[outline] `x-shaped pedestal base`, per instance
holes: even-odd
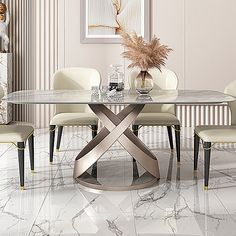
[[[94,163],[98,161],[107,150],[117,141],[121,144],[138,163],[154,177],[157,179],[160,179],[158,162],[154,154],[146,147],[144,143],[135,136],[129,128],[129,127],[134,121],[142,110],[144,105],[140,104],[134,105],[130,105],[125,108],[117,115],[115,114],[104,105],[96,105],[94,104],[89,106],[102,122],[104,126],[97,136],[85,146],[85,148],[80,152],[75,161],[74,172],[74,178],[78,178],[90,168]]]

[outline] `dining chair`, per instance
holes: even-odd
[[[195,128],[194,135],[194,171],[197,171],[198,166],[199,146],[200,140],[201,140],[203,144],[204,154],[204,186],[205,190],[208,190],[209,178],[211,151],[213,146],[218,143],[236,143],[236,101],[232,101],[234,102],[229,102],[229,106],[231,113],[231,125],[224,126],[220,125],[208,125],[198,126]],[[232,82],[225,88],[225,94],[232,95],[230,96],[236,97],[236,80]]]
[[[165,104],[161,105],[159,104],[155,105],[154,104],[150,105],[146,105],[133,124],[132,127],[134,134],[138,136],[139,129],[143,126],[166,126],[169,139],[169,144],[172,151],[174,149],[173,145],[172,128],[175,130],[176,147],[177,157],[177,162],[180,163],[180,122],[176,116],[176,106],[171,104]],[[172,71],[163,67],[160,72],[157,68],[149,70],[149,71],[154,81],[154,86],[153,90],[176,90],[178,86],[178,79],[176,74]],[[136,69],[130,71],[128,76],[129,80],[129,85],[131,89],[135,89],[134,81],[140,71]]]
[[[56,112],[54,116],[50,122],[50,163],[54,162],[53,161],[54,146],[55,136],[55,132],[56,126],[58,129],[57,142],[56,146],[56,150],[59,151],[62,135],[63,127],[68,126],[87,126],[91,128],[92,132],[92,139],[97,135],[98,123],[98,119],[94,113],[91,110],[88,105],[84,105],[58,104],[56,107]],[[71,90],[72,94],[74,90],[91,90],[91,86],[95,86],[99,87],[101,82],[100,74],[97,70],[90,68],[84,68],[77,67],[73,68],[65,68],[57,71],[53,76],[53,90]]]
[[[26,141],[28,140],[29,144],[30,164],[31,170],[33,174],[34,170],[34,137],[33,132],[34,134],[34,128],[31,126],[27,125],[23,125],[3,124],[4,125],[0,125],[0,143],[8,143],[13,144],[17,147],[18,151],[19,172],[20,178],[20,186],[23,191],[24,187],[24,153]],[[1,103],[1,99],[3,98],[4,94],[3,88],[0,85],[0,105]]]

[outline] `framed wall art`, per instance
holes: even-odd
[[[150,15],[150,0],[81,0],[81,43],[121,43],[120,33],[124,31],[129,33],[136,32],[141,35],[147,40],[151,39],[150,38],[150,22],[151,24]]]

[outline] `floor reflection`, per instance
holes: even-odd
[[[90,139],[90,132],[85,129],[79,129],[75,131],[66,130],[62,143],[62,151],[55,154],[55,163],[50,167],[48,163],[48,132],[39,132],[36,136],[36,174],[32,176],[26,163],[26,191],[20,192],[18,188],[18,174],[17,151],[13,148],[2,145],[0,164],[1,175],[0,186],[0,235],[83,235],[96,235],[100,236],[113,235],[149,236],[180,235],[228,236],[235,235],[236,221],[236,206],[235,202],[236,182],[236,174],[235,170],[236,156],[234,147],[228,149],[217,147],[212,154],[212,167],[210,177],[211,190],[206,192],[203,188],[203,174],[202,153],[201,151],[198,175],[193,176],[192,132],[187,129],[182,131],[181,165],[177,165],[175,152],[170,152],[166,129],[143,129],[140,133],[140,138],[158,156],[161,178],[154,187],[130,191],[97,191],[82,187],[72,179],[74,160],[78,153]],[[98,163],[98,168],[88,170],[88,177],[102,184],[121,184],[131,185],[146,173],[138,163],[133,163],[132,158],[116,143]],[[26,152],[26,162],[28,162],[28,152]],[[113,178],[115,172],[118,178]],[[108,174],[111,178],[107,179]]]

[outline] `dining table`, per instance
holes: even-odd
[[[140,94],[133,90],[126,90],[110,93],[99,92],[94,94],[93,91],[87,90],[51,90],[24,90],[15,92],[8,94],[5,98],[6,102],[14,104],[87,104],[96,115],[102,123],[102,127],[96,137],[90,141],[82,150],[78,150],[78,154],[74,162],[74,170],[73,177],[82,185],[93,189],[104,190],[129,190],[140,189],[151,186],[157,182],[160,178],[160,174],[158,160],[157,156],[131,131],[130,127],[141,112],[145,105],[158,104],[173,104],[178,105],[191,104],[195,105],[208,104],[218,104],[231,102],[236,99],[229,95],[217,91],[207,90],[153,90],[148,94],[144,95]],[[117,141],[136,161],[132,162],[133,168],[129,171],[133,176],[132,181],[121,184],[113,184],[112,181],[107,184],[98,177],[91,174],[90,170],[99,160],[112,146]],[[111,105],[122,105],[123,109],[117,114],[110,109]],[[106,176],[107,179],[116,176],[116,170],[118,174],[118,168],[114,168],[110,176]],[[144,171],[140,174],[137,170],[137,163],[141,166]],[[101,172],[107,172],[104,168]]]

